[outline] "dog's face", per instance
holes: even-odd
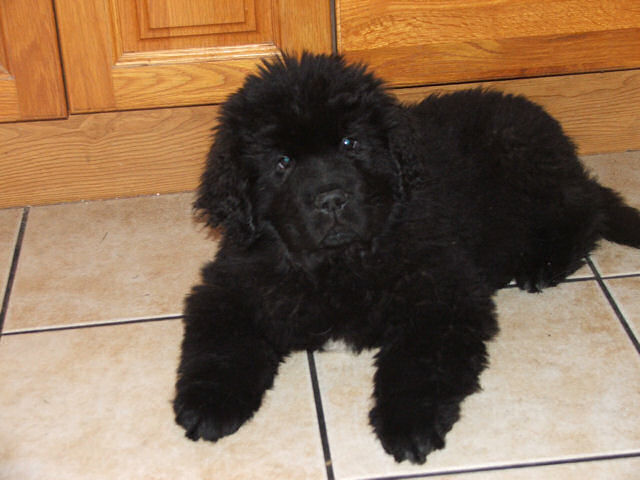
[[[257,172],[251,194],[256,217],[271,224],[285,243],[290,251],[295,253],[314,252],[330,249],[338,249],[355,243],[366,245],[384,228],[394,202],[395,175],[385,146],[380,140],[361,131],[346,128],[342,131],[322,132],[322,142],[306,144],[305,139],[318,130],[309,126],[302,129],[296,140],[279,142],[277,146],[264,150],[259,160],[254,166]],[[342,132],[351,132],[344,137]]]
[[[243,88],[231,97],[223,107],[221,121],[202,182],[196,207],[206,211],[212,224],[223,224],[238,241],[257,235],[266,228],[272,228],[296,258],[340,251],[355,245],[365,247],[383,231],[402,190],[399,168],[390,151],[389,136],[392,129],[395,104],[383,90],[379,82],[359,67],[348,67],[337,57],[307,57],[298,61],[288,58],[267,65],[258,76],[249,77]]]

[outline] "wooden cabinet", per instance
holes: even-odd
[[[259,60],[285,50],[330,52],[332,43],[330,5],[328,1],[302,0],[0,0],[0,121],[25,120],[62,117],[76,113],[218,103],[239,86],[247,73],[253,70]],[[63,84],[59,48],[62,54],[66,92]]]
[[[254,69],[258,60],[285,50],[298,51],[304,49],[329,52],[331,48],[331,35],[329,2],[312,0],[55,0],[63,59],[66,73],[69,108],[72,113],[214,103],[218,103],[239,86],[246,74]]]
[[[454,83],[504,78],[518,78],[636,68],[640,67],[640,2],[632,0],[339,0],[337,10],[337,48],[349,57],[367,62],[393,86]]]
[[[50,0],[0,0],[0,121],[28,120],[66,116],[67,111],[58,48],[53,8]]]

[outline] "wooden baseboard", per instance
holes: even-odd
[[[0,124],[0,207],[32,205],[188,191],[195,188],[211,139],[211,129],[215,124],[218,106],[201,106],[151,110],[75,115],[63,120]],[[525,94],[556,116],[579,146],[581,154],[587,154],[640,149],[640,70],[614,72],[431,87],[399,89],[394,91],[402,101],[415,101],[429,93],[485,85],[509,92]]]
[[[210,144],[218,106],[196,107],[73,115],[67,119],[26,123],[0,124],[0,170],[2,174],[0,193],[0,207],[44,204],[187,191],[195,188]]]

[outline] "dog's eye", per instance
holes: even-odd
[[[287,155],[282,155],[278,158],[277,167],[278,171],[284,171],[291,167],[293,163],[293,162],[292,158]]]
[[[358,141],[350,137],[343,137],[340,143],[342,148],[346,149],[347,150],[353,150],[357,149],[359,145]]]

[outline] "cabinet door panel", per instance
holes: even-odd
[[[273,42],[276,34],[272,20],[273,16],[272,0],[165,0],[160,2],[148,0],[114,0],[112,4],[114,19],[118,20],[119,34],[114,39],[120,54],[130,52],[231,46]]]
[[[397,86],[469,81],[500,78],[514,78],[632,68],[640,66],[640,2],[612,0],[425,0],[419,1],[397,0],[339,0],[337,9],[338,23],[338,49],[349,57],[369,62],[392,84]]]
[[[310,0],[56,0],[61,45],[65,66],[70,108],[72,112],[84,112],[214,103],[219,102],[239,86],[246,74],[254,70],[260,59],[278,54],[281,50],[294,51],[305,49],[317,51],[331,51],[331,37],[329,3]]]
[[[66,103],[61,72],[52,4],[50,0],[0,0],[0,121],[25,120],[64,117],[66,113]]]
[[[254,2],[249,2],[248,6],[244,0],[220,0],[215,2],[204,0],[138,0],[138,4],[145,8],[149,19],[148,23],[151,28],[184,27],[203,25],[211,25],[241,23],[245,23],[245,10],[253,6]]]

